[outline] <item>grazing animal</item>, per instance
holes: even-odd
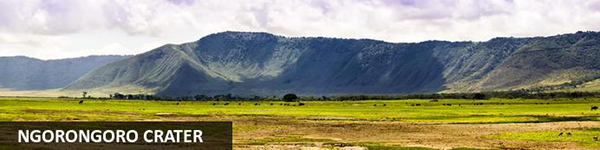
[[[595,136],[592,138],[596,141],[598,141],[598,136]]]
[[[569,131],[567,134],[567,136],[571,136],[572,135]]]
[[[229,105],[229,103],[225,103],[224,105]]]
[[[558,136],[562,136],[564,133],[562,131],[561,134],[560,132]]]
[[[385,104],[383,104],[383,106],[388,106]]]
[[[238,105],[241,105],[241,103],[238,103]]]
[[[270,105],[274,105],[272,102]]]
[[[298,106],[305,106],[305,103],[299,103]]]
[[[593,106],[592,105],[591,110],[598,110],[598,106]]]
[[[421,106],[421,104],[416,104],[416,106]]]
[[[83,102],[83,100],[79,101],[79,104],[82,104]]]
[[[214,105],[216,105],[216,103],[211,104]]]
[[[176,103],[176,105],[179,105],[181,103]]]
[[[375,106],[377,106],[377,104],[372,105]]]
[[[411,106],[415,106],[415,104],[411,104]]]

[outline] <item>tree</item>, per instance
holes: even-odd
[[[118,93],[114,93],[112,97],[114,99],[125,99],[125,95]]]
[[[198,94],[194,96],[194,99],[197,100],[206,100],[209,98],[205,95],[200,95]]]
[[[298,96],[294,94],[290,93],[291,94],[287,94],[283,96],[283,100],[286,102],[295,102],[298,98]]]
[[[474,93],[473,99],[479,99],[477,100],[487,99],[486,95],[481,93],[476,93],[475,95]]]
[[[83,98],[86,98],[86,95],[89,93],[86,92],[81,93],[83,94]]]

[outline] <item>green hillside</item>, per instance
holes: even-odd
[[[110,92],[131,92],[141,91],[174,96],[204,94],[208,95],[230,93],[237,95],[274,95],[292,92],[300,94],[318,95],[323,94],[386,94],[483,91],[521,89],[537,89],[582,81],[597,76],[600,72],[600,41],[600,32],[582,32],[546,37],[520,38],[497,38],[483,42],[463,42],[429,41],[417,43],[393,43],[364,39],[311,38],[284,37],[265,33],[237,32],[223,32],[204,37],[197,41],[178,45],[169,44],[139,55],[103,66],[89,73],[68,86],[65,90],[84,89],[101,89]]]

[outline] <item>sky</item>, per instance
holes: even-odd
[[[495,37],[512,37],[549,36],[580,31],[600,31],[600,0],[225,0],[31,0],[0,0],[0,56],[13,56],[20,55],[44,59],[56,59],[95,55],[119,54],[124,55],[139,54],[168,43],[178,44],[195,41],[206,35],[226,31],[241,31],[266,32],[291,37],[317,36],[347,38],[365,38],[396,42],[416,42],[430,40],[465,41],[485,41]]]

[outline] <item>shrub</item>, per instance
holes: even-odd
[[[298,98],[298,96],[294,94],[290,94],[292,93],[284,95],[283,100],[286,102],[295,102]]]

